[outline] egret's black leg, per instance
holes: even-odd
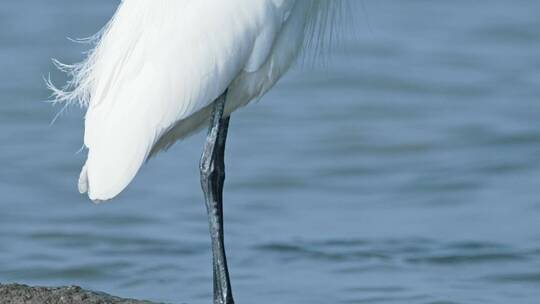
[[[210,232],[212,241],[213,263],[214,299],[214,304],[234,304],[229,276],[224,244],[223,213],[223,185],[225,177],[224,156],[225,147],[229,123],[229,117],[223,119],[223,115],[226,99],[226,92],[214,102],[214,108],[208,133],[204,149],[200,163],[201,183],[205,198],[210,228]]]

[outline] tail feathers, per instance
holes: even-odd
[[[105,156],[102,149],[90,149],[88,158],[81,171],[78,183],[78,189],[81,194],[87,194],[90,200],[96,203],[104,202],[112,199],[119,195],[128,185],[133,179],[142,165],[148,153],[144,151],[137,151],[133,153],[122,151],[113,147],[108,155]],[[125,154],[123,159],[120,155],[121,152]]]
[[[103,202],[107,200],[95,198],[95,195],[90,192],[90,186],[88,174],[87,164],[85,164],[82,169],[80,175],[78,183],[78,189],[81,194],[87,194],[90,199],[95,203],[98,204]]]
[[[81,194],[84,194],[88,192],[88,188],[89,188],[88,182],[87,165],[85,164],[82,169],[80,175],[78,183],[78,189]]]

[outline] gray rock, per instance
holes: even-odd
[[[124,299],[112,296],[104,293],[85,290],[78,286],[60,287],[34,287],[18,284],[14,284],[4,285],[0,284],[0,304],[153,304],[152,302],[129,299]]]

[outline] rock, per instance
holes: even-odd
[[[131,299],[125,299],[109,295],[104,293],[85,290],[78,286],[60,287],[34,287],[18,284],[14,284],[4,285],[0,284],[0,304],[156,304],[151,302]]]

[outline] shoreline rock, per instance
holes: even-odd
[[[0,304],[157,304],[152,302],[132,299],[126,299],[109,295],[105,293],[86,290],[78,286],[56,287],[34,287],[21,284],[0,284]]]

